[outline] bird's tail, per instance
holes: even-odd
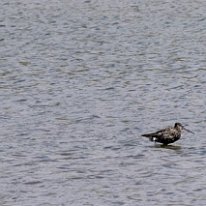
[[[147,134],[142,134],[141,136],[149,138],[150,141],[155,141],[156,139],[154,133],[151,133]]]
[[[147,137],[151,137],[153,135],[149,134],[142,134],[141,136]]]

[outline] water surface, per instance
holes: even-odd
[[[202,1],[111,1],[107,0],[102,2],[93,0],[48,1],[14,0],[10,1],[2,0],[0,4],[1,9],[0,16],[0,100],[0,142],[0,183],[1,187],[0,202],[1,206],[20,205],[56,206],[109,205],[113,206],[120,205],[171,206],[176,205],[189,206],[193,205],[206,206],[205,154],[206,90],[206,40],[205,36],[206,20],[206,3]],[[184,133],[181,140],[172,146],[162,147],[146,140],[141,134],[172,125],[177,121],[181,122],[196,134]]]

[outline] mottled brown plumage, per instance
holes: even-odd
[[[157,142],[161,143],[165,145],[170,144],[180,139],[182,130],[184,129],[185,130],[192,133],[191,131],[183,127],[181,123],[175,123],[174,127],[169,127],[158,131],[153,133],[143,134],[142,136],[149,138],[150,141]]]

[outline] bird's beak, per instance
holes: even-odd
[[[186,129],[184,126],[183,128],[184,130],[190,133],[194,134],[194,132],[190,131],[192,130]]]

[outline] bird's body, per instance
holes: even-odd
[[[143,134],[142,136],[149,138],[150,141],[157,142],[161,143],[165,145],[170,144],[180,139],[181,135],[181,131],[184,129],[186,130],[181,123],[175,123],[174,127],[169,127],[158,131],[153,133]],[[192,131],[188,130],[187,131],[191,132]]]

